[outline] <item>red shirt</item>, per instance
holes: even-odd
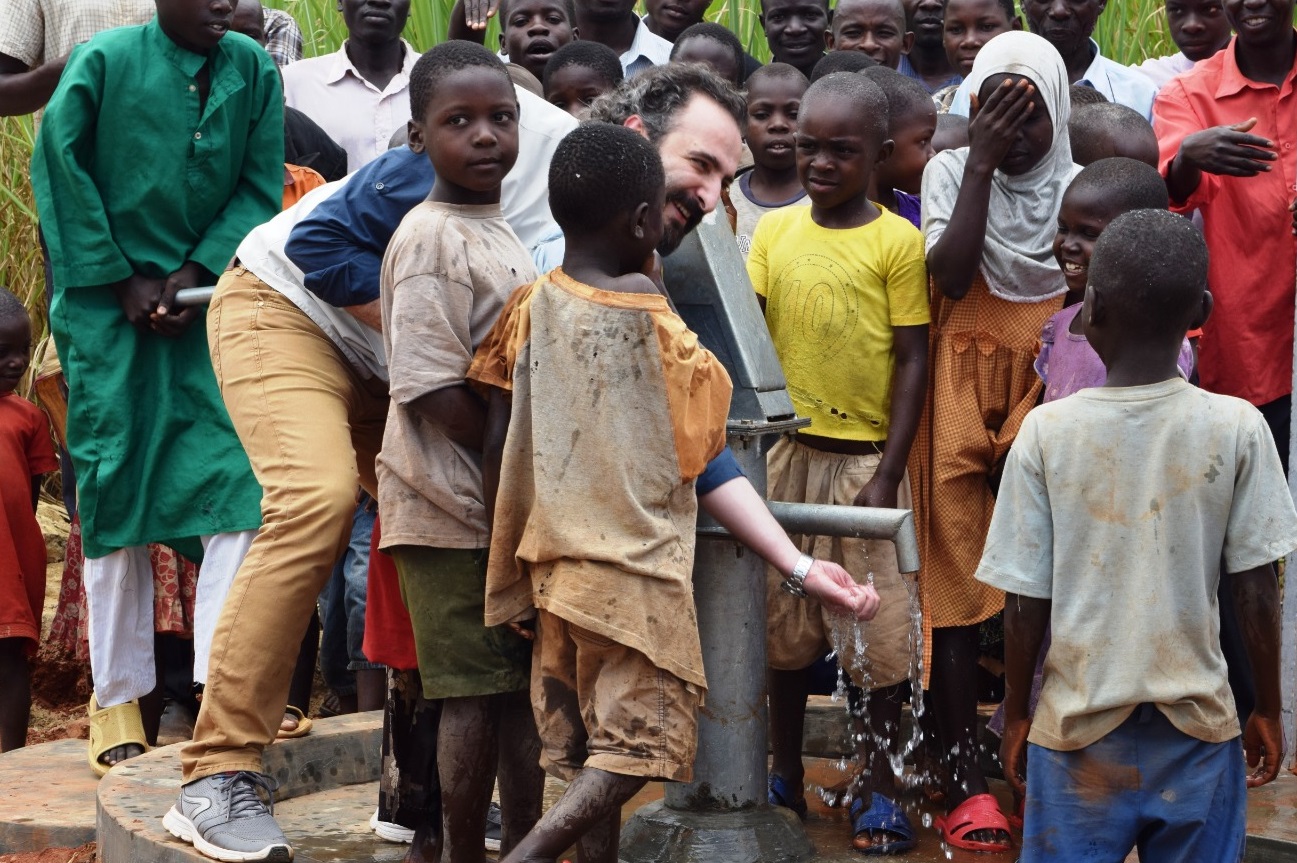
[[[1210,258],[1208,279],[1216,304],[1201,337],[1199,368],[1201,386],[1211,391],[1243,398],[1258,406],[1288,395],[1292,391],[1295,284],[1297,277],[1297,241],[1292,234],[1292,217],[1288,208],[1297,195],[1297,61],[1281,88],[1247,79],[1236,64],[1236,38],[1226,48],[1163,86],[1154,103],[1153,121],[1160,148],[1160,165],[1164,177],[1185,136],[1214,126],[1238,124],[1254,116],[1259,121],[1250,133],[1276,142],[1279,157],[1270,171],[1247,179],[1203,173],[1201,183],[1188,199],[1172,208],[1179,213],[1201,210]]]
[[[58,463],[54,451],[48,421],[39,408],[11,392],[0,396],[0,638],[28,638],[34,643],[39,639],[40,616],[44,596],[46,555],[45,544],[33,511],[31,478],[57,469]]]

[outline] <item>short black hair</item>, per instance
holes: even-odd
[[[943,149],[956,149],[968,146],[968,131],[969,123],[968,118],[960,115],[948,113],[938,113],[936,132],[933,138],[934,150],[940,144],[946,145]]]
[[[1093,87],[1081,84],[1072,84],[1069,88],[1069,102],[1073,111],[1084,105],[1100,104],[1110,102],[1105,96]]]
[[[935,115],[935,106],[930,93],[916,80],[885,66],[877,65],[859,72],[879,86],[886,97],[890,121],[889,130],[894,133],[899,124],[914,115],[917,110],[931,109]]]
[[[590,40],[575,40],[558,48],[547,61],[543,72],[544,84],[548,88],[550,77],[559,70],[569,66],[578,66],[591,69],[609,84],[609,89],[618,86],[624,79],[624,72],[618,55],[612,49],[601,43]]]
[[[759,0],[759,11],[762,16],[766,13],[766,0]],[[830,10],[830,0],[820,0],[820,1],[826,10]]]
[[[569,25],[575,27],[576,17],[575,3],[574,0],[560,0],[561,4],[568,19]],[[497,12],[497,19],[500,23],[500,27],[502,31],[506,28],[508,0],[501,0]]]
[[[676,113],[696,95],[702,95],[716,102],[733,118],[740,130],[746,121],[746,104],[742,94],[713,71],[698,64],[669,63],[648,68],[623,81],[617,88],[603,95],[592,104],[588,119],[620,125],[632,116],[639,116],[650,141],[656,143],[671,130]]]
[[[0,322],[8,322],[19,319],[26,319],[30,324],[30,316],[26,308],[20,299],[5,287],[0,286]]]
[[[411,115],[417,121],[422,120],[432,97],[437,83],[450,74],[467,68],[481,67],[497,71],[504,81],[512,86],[512,82],[501,60],[482,45],[464,40],[451,40],[432,47],[420,57],[411,72],[409,82]]]
[[[1158,152],[1158,140],[1152,126],[1144,116],[1127,106],[1110,102],[1083,105],[1071,113],[1068,125],[1074,163],[1088,165],[1114,153],[1114,142],[1120,141],[1125,152],[1134,152],[1141,146],[1155,157]]]
[[[1201,301],[1207,283],[1208,251],[1201,233],[1190,220],[1163,209],[1140,209],[1121,214],[1109,224],[1096,241],[1089,267],[1089,282],[1100,291],[1111,315],[1122,329],[1133,334],[1158,336],[1184,332]]]
[[[1089,165],[1075,176],[1068,188],[1069,193],[1075,189],[1093,189],[1101,193],[1106,206],[1122,211],[1169,208],[1169,195],[1165,181],[1158,170],[1141,161],[1125,157],[1112,157],[1099,160]]]
[[[595,121],[584,123],[561,140],[551,160],[548,179],[550,209],[559,227],[568,235],[593,233],[644,202],[654,203],[661,194],[665,183],[663,166],[656,147],[640,134],[624,126]]]
[[[851,73],[860,72],[878,65],[878,63],[864,53],[853,50],[835,50],[826,54],[818,61],[812,69],[809,80],[812,84],[828,75],[838,73]]]
[[[853,104],[853,116],[859,119],[864,131],[875,134],[879,142],[886,140],[889,122],[887,99],[880,87],[866,76],[854,73],[838,72],[813,81],[803,97],[800,117],[804,116],[810,104],[817,98],[832,97],[849,99]]]
[[[773,80],[787,79],[800,82],[804,88],[810,85],[805,75],[795,67],[789,64],[778,62],[773,62],[759,67],[750,74],[744,82],[750,97],[750,91],[754,82],[759,83],[768,79]]]
[[[715,22],[704,21],[689,26],[678,35],[670,53],[670,59],[675,60],[681,45],[689,38],[706,38],[715,41],[731,52],[735,61],[735,67],[741,77],[745,64],[745,52],[743,46],[737,37],[730,30]]]
[[[998,0],[998,4],[1006,16],[1006,18],[1010,24],[1018,17],[1018,11],[1015,4],[1015,0]],[[948,4],[949,0],[944,0],[943,5],[943,15],[944,13],[944,6]]]

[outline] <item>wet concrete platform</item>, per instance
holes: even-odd
[[[0,755],[0,853],[57,846],[72,847],[96,839],[96,800],[102,863],[195,863],[203,858],[165,832],[159,819],[175,799],[180,780],[179,746],[165,747],[115,769],[99,783],[85,764],[85,741],[60,741]],[[377,713],[319,721],[308,738],[279,743],[267,750],[266,766],[282,785],[275,812],[295,845],[300,863],[350,861],[385,863],[402,859],[405,847],[382,842],[368,829],[377,798],[380,722]],[[1297,778],[1285,771],[1275,783],[1249,793],[1248,863],[1297,862]],[[811,814],[805,826],[817,850],[817,860],[832,863],[860,860],[852,848],[846,810],[830,809],[810,794]],[[996,863],[1015,860],[1014,854],[980,855],[944,848],[935,831],[923,823],[938,811],[918,793],[904,800],[919,831],[919,847],[904,860]],[[807,758],[809,784],[831,786],[841,777],[838,758]],[[661,784],[651,784],[623,810],[627,818],[639,807],[662,797]],[[562,784],[551,780],[546,790],[549,803],[561,793]],[[997,782],[995,789],[1007,811],[1007,788]]]

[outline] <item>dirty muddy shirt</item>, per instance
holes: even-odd
[[[1112,732],[1140,703],[1152,703],[1183,733],[1211,744],[1227,741],[1241,733],[1220,648],[1217,590],[1221,569],[1236,574],[1276,560],[1297,547],[1297,517],[1268,427],[1259,412],[1243,400],[1202,391],[1177,378],[1148,386],[1086,389],[1033,410],[1026,418],[1009,456],[977,579],[1009,592],[1052,601],[1052,641],[1046,659],[1043,688],[1028,740],[1051,750],[1080,750]]]
[[[731,388],[725,369],[669,307],[663,295],[607,292],[573,280],[557,268],[514,297],[476,357],[469,378],[512,392],[512,417],[503,457],[487,583],[486,622],[491,626],[517,619],[533,605],[645,655],[656,666],[700,688],[705,684],[691,581],[697,510],[694,480],[723,448]]]
[[[463,384],[476,347],[489,332],[510,294],[536,277],[531,258],[504,219],[499,205],[454,205],[425,201],[406,214],[384,254],[380,282],[384,345],[388,363],[391,401],[377,470],[383,548],[412,545],[441,548],[480,549],[489,545],[489,528],[482,497],[481,454],[455,443],[438,427],[422,419],[409,405],[428,393]]]

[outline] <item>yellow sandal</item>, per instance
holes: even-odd
[[[276,732],[276,739],[280,740],[301,738],[310,733],[313,723],[311,719],[307,717],[302,709],[291,705],[286,705],[284,713],[296,716],[298,725],[292,731],[280,729]]]
[[[112,768],[100,760],[103,755],[114,748],[131,744],[140,745],[146,753],[149,749],[143,727],[138,701],[134,701],[100,709],[93,694],[88,707],[89,725],[89,737],[88,760],[90,766],[97,776],[102,777]]]

